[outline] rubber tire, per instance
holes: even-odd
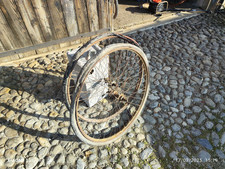
[[[116,44],[109,45],[104,49],[103,49],[97,57],[93,59],[91,59],[85,64],[80,73],[78,76],[77,84],[74,91],[71,107],[70,117],[71,125],[75,133],[79,138],[82,141],[86,143],[91,145],[98,146],[109,144],[113,142],[124,135],[127,131],[134,123],[141,113],[147,100],[148,94],[149,94],[150,84],[149,77],[150,79],[149,70],[149,66],[146,55],[144,53],[141,49],[134,45],[130,44],[123,43],[120,43]],[[81,132],[79,128],[77,123],[78,117],[76,113],[76,97],[82,85],[82,83],[84,79],[90,71],[89,69],[102,57],[114,50],[123,47],[127,47],[133,50],[139,54],[142,57],[146,67],[147,71],[147,87],[145,95],[143,99],[145,99],[144,100],[139,112],[136,112],[136,114],[133,118],[131,123],[127,126],[121,134],[117,136],[112,139],[102,142],[97,142],[87,139]]]
[[[103,40],[109,39],[113,37],[117,37],[125,40],[130,43],[134,43],[134,44],[138,45],[136,41],[133,41],[133,42],[129,39],[118,34],[114,33],[106,33],[104,34],[96,37],[92,39],[83,45],[74,55],[71,62],[68,64],[64,75],[63,82],[63,86],[62,84],[63,90],[62,88],[63,94],[63,98],[65,101],[67,108],[70,109],[70,97],[69,97],[67,92],[68,90],[68,86],[70,78],[69,77],[73,70],[74,70],[75,66],[76,65],[78,60],[83,54],[85,52],[94,44]]]

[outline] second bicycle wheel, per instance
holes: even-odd
[[[108,33],[101,35],[94,38],[89,41],[80,48],[77,51],[71,59],[71,61],[68,65],[66,71],[64,75],[63,82],[63,94],[67,108],[70,109],[71,99],[72,101],[72,96],[71,96],[74,91],[75,86],[77,78],[73,77],[73,74],[77,74],[78,75],[80,70],[79,69],[77,70],[75,69],[79,59],[83,58],[81,57],[87,52],[88,54],[91,47],[93,52],[93,48],[96,53],[100,51],[101,49],[105,47],[104,45],[100,45],[100,43],[104,42],[104,41],[112,39],[123,40],[128,43],[134,44],[138,46],[138,43],[134,40],[124,35],[113,33]],[[96,50],[96,47],[94,49],[93,46],[95,46],[95,45],[99,47],[101,47]]]
[[[122,43],[109,45],[104,49],[99,54],[88,61],[81,70],[78,76],[77,83],[73,94],[73,98],[71,106],[71,124],[77,136],[86,143],[93,145],[102,145],[109,144],[123,135],[139,116],[144,107],[149,91],[150,86],[149,81],[149,68],[146,56],[141,49],[134,45]]]

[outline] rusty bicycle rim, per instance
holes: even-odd
[[[87,43],[85,47],[80,51],[79,52],[79,53],[74,60],[76,61],[77,60],[86,52],[94,45],[98,44],[100,42],[105,40],[114,38],[118,37],[125,40],[126,38],[128,42],[131,43],[131,42],[136,45],[139,46],[139,44],[133,39],[127,36],[120,34],[112,33],[110,34],[108,35],[110,36],[105,36],[105,38],[103,34],[103,37],[96,40],[94,39],[90,40],[93,41],[93,42],[89,44]],[[70,92],[71,93],[70,89],[71,89],[70,87],[71,77],[74,67],[72,67],[72,68],[67,79],[67,85],[66,90],[67,96],[66,94],[67,99],[66,97],[67,102],[67,106],[70,108],[71,101],[71,97],[70,94],[71,96]]]
[[[113,50],[107,51],[109,52],[105,54],[99,58],[98,59],[91,67],[87,72],[85,72],[83,77],[81,81],[81,85],[77,88],[76,96],[74,98],[74,106],[72,110],[76,112],[73,113],[75,114],[71,116],[73,122],[77,123],[75,124],[80,133],[83,135],[86,140],[97,143],[102,143],[107,142],[116,138],[123,134],[133,123],[140,113],[143,108],[146,101],[149,89],[149,76],[148,63],[146,63],[146,58],[142,58],[144,57],[134,49],[130,48],[123,47],[119,47],[119,48]],[[83,88],[84,82],[86,79],[89,73],[96,64],[108,54],[113,52],[117,50],[121,50],[126,48],[136,53],[142,63],[142,69],[144,72],[144,77],[145,77],[143,94],[142,98],[137,110],[136,110],[135,114],[126,125],[127,126],[123,126],[122,130],[121,130],[109,137],[100,139],[94,138],[85,133],[80,124],[79,119],[80,117],[78,112],[79,106],[79,100],[82,88]]]

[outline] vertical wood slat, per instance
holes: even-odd
[[[47,0],[47,2],[49,10],[51,17],[52,22],[54,31],[55,31],[56,37],[56,39],[60,39],[63,38],[68,37],[68,35],[66,27],[64,20],[62,9],[61,5],[60,0]],[[64,43],[60,44],[60,47],[64,47],[69,46],[69,43]]]
[[[0,52],[6,51],[5,50],[5,49],[1,41],[0,42]]]
[[[108,27],[108,22],[109,20],[108,15],[109,5],[108,7],[109,3],[108,0],[104,0],[104,6],[105,20],[105,27]]]
[[[100,29],[108,27],[107,26],[106,19],[107,15],[105,10],[106,0],[98,0],[98,11],[99,23],[99,27]]]
[[[87,14],[87,10],[86,5],[84,0],[74,0],[74,2],[76,13],[78,23],[79,33],[84,33],[89,32],[90,29],[89,28],[88,18]]]
[[[22,18],[21,17],[17,7],[14,0],[9,0],[7,1],[0,1],[1,9],[3,10],[4,16],[5,16],[10,27],[13,33],[13,36],[16,37],[17,40],[20,47],[28,46],[32,46],[33,44],[32,42],[25,26]],[[30,51],[19,55],[20,58],[36,54],[36,52],[34,51]]]
[[[56,37],[55,33],[53,29],[53,25],[51,24],[51,20],[49,10],[47,4],[47,2],[42,0],[31,0],[33,7],[37,17],[39,23],[44,37],[45,39],[45,41],[50,41],[56,39]],[[55,45],[51,47],[48,47],[49,50],[53,50],[59,48],[59,45]]]
[[[8,1],[2,0],[4,1],[0,1],[1,8],[6,18],[8,23],[9,23],[10,27],[12,30],[15,36],[17,35],[19,41],[21,45],[20,45],[21,47],[25,46],[29,46],[33,44],[32,43],[25,26],[21,17],[18,10],[17,11],[17,6],[15,4],[14,0],[6,0]]]
[[[6,19],[1,9],[0,10],[0,36],[1,42],[2,42],[5,49],[7,50],[11,50],[17,48],[21,47],[20,46],[20,45],[14,35],[11,29],[8,24]]]
[[[78,25],[76,17],[75,7],[74,4],[74,0],[61,0],[61,3],[63,10],[64,17],[65,21],[69,36],[71,37],[72,36],[77,36],[75,35],[79,34]],[[69,43],[72,45],[74,45],[80,43],[80,40],[77,40]]]
[[[79,32],[76,18],[76,14],[74,9],[75,9],[74,5],[73,0],[61,0],[62,7],[66,25],[68,32],[69,36],[74,36],[78,34]]]
[[[99,30],[98,15],[97,5],[97,1],[95,0],[86,0],[87,2],[87,10],[89,22],[90,27],[90,31],[95,31]]]
[[[109,0],[108,3],[108,19],[109,17],[108,22],[108,26],[112,32],[113,28],[113,10],[114,0]]]
[[[66,37],[68,37],[68,35],[66,25],[64,21],[64,18],[61,5],[60,0],[47,0],[47,2],[49,9],[53,25],[54,30],[56,34],[56,38],[59,39]],[[64,44],[60,44],[60,48],[61,47],[69,46],[69,43],[62,43]]]
[[[0,46],[1,50],[0,51],[4,48],[4,50],[10,50],[15,49],[20,47],[20,45],[18,39],[16,39],[14,34],[9,26],[5,17],[0,7],[0,38],[1,42]],[[23,54],[18,55],[14,55],[10,56],[10,59],[18,59],[22,57],[35,54],[35,52],[33,51],[29,52],[27,52]]]
[[[16,5],[17,5],[24,22],[31,39],[32,40],[33,44],[39,44],[45,41],[41,30],[35,14],[30,0],[18,0],[16,1]],[[48,50],[47,48],[37,50],[38,54],[39,53],[47,52]]]
[[[32,4],[34,8],[34,10],[38,19],[38,21],[40,25],[43,35],[46,41],[54,40],[54,37],[52,32],[51,29],[48,17],[47,6],[46,2],[41,0],[31,0]]]

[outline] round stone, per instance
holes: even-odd
[[[168,155],[173,159],[177,159],[177,153],[174,151],[173,151]]]
[[[172,127],[173,131],[178,132],[176,131],[180,131],[181,127],[177,124],[176,124],[172,125]]]
[[[64,154],[61,153],[57,159],[56,162],[58,164],[64,164],[65,162],[65,158]]]
[[[56,155],[62,152],[63,150],[62,146],[59,144],[60,145],[56,145],[51,148],[50,153],[50,154],[55,155]]]
[[[116,164],[115,167],[117,169],[122,169],[122,166],[120,164]]]
[[[212,129],[214,125],[211,121],[207,121],[206,124],[205,124],[208,129]]]
[[[214,97],[214,102],[217,103],[221,102],[222,100],[222,96],[220,94],[216,94]]]
[[[147,148],[141,152],[140,157],[143,161],[144,160],[148,158],[151,154],[153,151],[151,148]]]
[[[8,127],[4,129],[6,130],[4,132],[6,136],[6,137],[10,138],[19,136],[18,135],[18,132],[15,130]]]
[[[204,147],[210,150],[214,149],[213,148],[209,141],[206,139],[197,139],[197,142]]]
[[[166,154],[166,153],[162,146],[159,146],[158,151],[159,149],[159,155],[164,158],[165,158]]]
[[[101,157],[99,158],[106,158],[104,157],[108,156],[108,152],[105,148],[104,150],[100,150],[99,156]]]
[[[131,157],[132,163],[135,164],[139,163],[139,158],[134,154],[132,154]]]
[[[194,113],[199,113],[203,110],[198,106],[194,106],[192,109]]]
[[[141,141],[141,140],[145,139],[145,135],[143,134],[138,134],[137,137],[137,141]]]
[[[202,122],[206,119],[206,117],[202,112],[197,122],[199,125],[203,123]]]
[[[191,119],[187,119],[187,123],[190,125],[192,125],[193,124],[193,120]]]
[[[129,140],[124,140],[123,143],[123,147],[128,148],[130,145],[131,144],[127,141]]]
[[[66,163],[73,165],[74,165],[74,164],[76,160],[76,157],[75,159],[73,154],[68,154],[70,155],[67,155],[66,159]]]
[[[89,161],[93,161],[97,159],[97,155],[95,154],[91,154],[89,157]]]
[[[203,161],[201,162],[205,162],[208,161],[211,157],[211,155],[207,152],[203,150],[201,150],[198,154],[198,158],[199,158]]]
[[[96,167],[97,163],[98,162],[93,161],[95,162],[91,162],[88,167],[91,168],[91,169]]]
[[[25,165],[26,169],[33,169],[35,167],[39,160],[37,157],[30,157],[25,160]]]
[[[191,104],[191,98],[187,97],[189,98],[185,98],[184,101],[184,105],[185,107],[189,107]]]
[[[224,132],[221,138],[221,145],[223,146],[225,143],[225,132]]]
[[[209,98],[206,98],[205,101],[206,105],[208,105],[210,107],[215,108],[216,104]]]
[[[222,150],[217,149],[216,152],[217,154],[220,159],[225,159],[225,156],[224,152],[220,151]]]
[[[76,168],[79,169],[84,169],[86,165],[84,161],[80,158],[77,160],[77,163]]]
[[[38,149],[37,155],[38,153],[38,158],[43,159],[47,154],[49,150],[47,147],[45,147],[41,148],[39,151]]]
[[[122,147],[121,151],[123,155],[126,155],[128,153],[127,149],[123,148]]]
[[[4,157],[7,159],[12,159],[16,157],[14,156],[18,153],[14,150],[12,149],[7,149],[4,154]]]
[[[6,142],[6,146],[9,148],[14,148],[15,147],[22,142],[23,142],[23,138],[21,137],[16,137],[14,138],[8,139]]]
[[[129,161],[128,158],[122,158],[121,161],[123,163],[124,167],[127,167],[129,165]]]

